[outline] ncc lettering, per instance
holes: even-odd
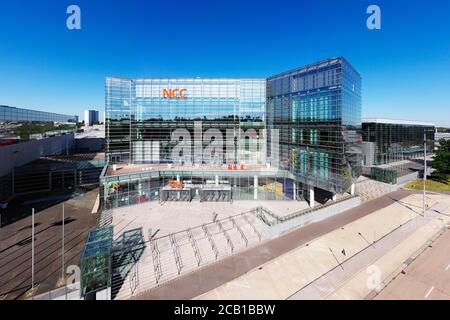
[[[173,89],[163,89],[163,98],[172,98],[179,99],[188,98],[183,94],[188,90],[186,89],[180,89],[177,88]]]

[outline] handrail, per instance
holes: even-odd
[[[227,240],[228,245],[230,246],[232,254],[234,251],[234,245],[231,240],[228,233],[227,232],[223,227],[222,223],[219,221],[221,220],[217,220],[217,225],[218,223],[219,228],[224,235]]]
[[[202,228],[204,232],[207,237],[212,249],[215,254],[215,259],[217,260],[219,253],[217,249],[216,245],[210,233],[205,224],[204,225],[203,223]]]
[[[198,246],[195,239],[192,234],[192,232],[190,228],[189,227],[186,231],[187,234],[192,247],[194,251],[195,256],[197,261],[197,265],[200,266],[202,259]]]
[[[174,256],[177,267],[178,272],[179,276],[183,267],[183,264],[180,253],[180,248],[176,240],[176,236],[174,234],[170,234],[169,237],[173,251]]]
[[[233,217],[229,217],[229,219],[232,223],[235,228],[237,229],[240,234],[246,245],[247,248],[248,246],[248,240],[241,228],[239,227]]]

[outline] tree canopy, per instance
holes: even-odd
[[[441,139],[439,142],[439,146],[436,152],[432,162],[432,167],[436,170],[430,175],[433,179],[444,182],[448,182],[450,177],[450,140]]]

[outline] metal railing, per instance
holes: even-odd
[[[207,237],[210,244],[211,248],[213,251],[215,255],[215,259],[217,260],[219,253],[213,238],[212,238],[210,233],[206,225],[205,226],[203,223],[202,228],[204,232]]]
[[[261,235],[257,230],[255,226],[251,222],[245,214],[244,216],[243,216],[246,221],[251,227],[256,235],[258,236],[259,241],[260,243],[262,238]]]
[[[194,251],[195,256],[197,261],[197,266],[200,266],[202,259],[198,246],[194,237],[193,237],[191,229],[187,229],[186,232],[188,236],[189,240]]]
[[[234,218],[233,217],[229,217],[229,219],[231,222],[233,226],[233,227],[237,229],[241,236],[242,240],[244,240],[246,248],[247,246],[248,248],[248,240],[241,228],[238,226]]]
[[[153,261],[154,269],[154,273],[156,281],[157,284],[163,275],[161,265],[160,254],[156,240],[152,240],[150,243]]]
[[[222,222],[221,224],[220,220],[216,220],[218,221],[216,222],[219,227],[219,229],[223,234],[225,237],[230,248],[232,253],[234,252],[234,245],[230,238],[228,233],[223,227]]]
[[[176,237],[174,234],[170,234],[169,237],[171,244],[178,272],[178,275],[180,275],[181,271],[183,268],[183,264],[182,259],[180,253],[180,248],[177,242]]]

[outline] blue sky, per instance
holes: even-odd
[[[424,1],[394,0],[312,0],[306,1],[262,0],[258,1],[232,0],[183,1],[135,0],[70,0],[0,1],[0,104],[81,115],[84,109],[93,108],[104,110],[104,78],[111,75],[129,77],[188,77],[193,76],[216,77],[264,77],[331,56],[345,56],[363,76],[363,116],[371,116],[432,121],[439,125],[450,126],[450,0]],[[366,8],[371,4],[378,4],[382,11],[382,29],[370,31],[366,27]],[[80,5],[82,15],[82,29],[71,31],[66,28],[66,9],[71,4]]]

